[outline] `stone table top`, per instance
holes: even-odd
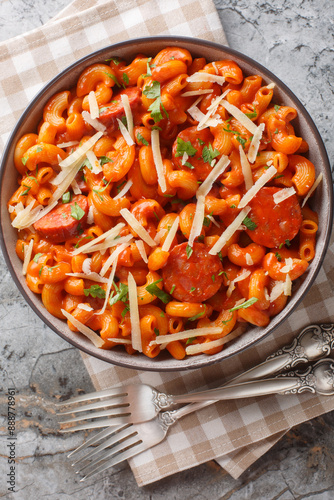
[[[142,488],[138,487],[127,464],[114,467],[112,471],[80,483],[65,455],[84,440],[83,433],[62,435],[57,432],[52,396],[58,394],[68,397],[80,391],[88,392],[94,389],[81,360],[80,353],[47,328],[24,301],[13,282],[1,256],[0,263],[1,282],[0,287],[1,354],[0,365],[1,409],[0,420],[1,432],[6,431],[7,398],[5,394],[8,387],[17,387],[17,428],[19,435],[17,446],[18,460],[16,494],[8,493],[5,479],[8,469],[5,437],[1,439],[0,466],[0,498],[66,500],[70,499],[181,500],[239,500],[243,499],[280,500],[300,499],[327,500],[334,499],[334,412],[303,424],[292,430],[237,480],[233,479],[213,461]],[[331,138],[334,119],[333,95],[334,91],[333,39],[334,7],[332,0],[221,0],[214,0],[230,46],[252,57],[276,74],[302,100],[322,135],[332,164],[334,156],[334,142]],[[2,0],[0,4],[0,40],[5,40],[41,25],[69,4],[71,0]]]

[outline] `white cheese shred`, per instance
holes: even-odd
[[[148,263],[148,259],[144,243],[142,240],[136,240],[135,243],[138,250],[142,258],[145,263]]]
[[[166,192],[167,188],[162,158],[161,154],[160,145],[159,130],[155,129],[151,131],[151,143],[154,162],[156,169],[158,178],[158,182],[162,192]]]
[[[116,258],[113,263],[113,264],[108,281],[107,288],[106,292],[105,299],[103,306],[100,312],[98,313],[96,313],[96,315],[100,315],[104,313],[105,310],[108,303],[109,298],[111,289],[113,282],[116,270],[118,259],[118,257],[116,257]]]
[[[286,279],[284,283],[284,295],[287,296],[291,296],[292,290],[292,282],[290,277],[289,274],[287,274]]]
[[[270,295],[269,300],[271,303],[273,302],[284,293],[284,282],[282,281],[280,281],[276,283],[272,289]]]
[[[119,235],[121,229],[125,227],[125,223],[120,223],[115,226],[101,235],[78,248],[73,251],[72,254],[74,256],[81,253],[86,251],[93,246],[94,246],[98,243],[107,238],[114,238]]]
[[[123,250],[129,246],[129,243],[123,243],[117,247],[108,258],[106,262],[104,264],[99,274],[103,277],[106,273],[110,267],[117,258],[123,251]]]
[[[226,101],[227,100],[222,100],[220,104],[235,118],[250,132],[254,135],[257,129],[257,127],[240,109]]]
[[[188,91],[181,94],[182,97],[189,97],[201,95],[210,94],[213,92],[213,89],[201,89],[203,90]]]
[[[129,271],[128,278],[129,302],[130,312],[131,332],[132,346],[136,351],[142,352],[142,344],[140,324],[139,310],[138,305],[137,290],[137,286],[132,274]]]
[[[120,214],[137,234],[143,240],[149,245],[152,247],[156,246],[156,243],[145,229],[128,209],[125,208],[120,210]]]
[[[173,334],[163,335],[157,336],[156,339],[151,342],[152,345],[157,344],[157,345],[178,340],[184,340],[189,338],[213,334],[211,335],[222,333],[222,327],[210,327],[205,327],[188,330],[178,332]]]
[[[293,186],[289,188],[284,188],[279,191],[274,193],[273,197],[275,204],[278,204],[292,196],[296,193],[296,192]]]
[[[240,157],[240,161],[244,178],[245,186],[247,192],[253,185],[253,179],[251,167],[246,155],[242,146],[240,144],[239,149]]]
[[[241,327],[239,327],[228,335],[222,338],[205,343],[199,344],[190,345],[186,347],[186,354],[190,355],[208,351],[208,350],[224,345],[234,339],[240,337],[244,333],[245,329]]]
[[[103,135],[101,131],[100,131],[95,134],[95,135],[91,137],[86,141],[83,144],[67,157],[59,163],[60,168],[65,168],[73,166],[76,162],[80,160],[83,161],[84,158],[86,154],[94,145],[101,137]]]
[[[213,184],[222,173],[224,173],[230,162],[229,158],[223,154],[217,163],[203,182],[199,187],[197,191],[196,196],[206,196],[212,188]]]
[[[57,146],[57,147],[61,148],[65,148],[78,145],[79,143],[79,141],[70,141],[68,142],[56,144]]]
[[[84,335],[93,343],[95,347],[100,348],[104,345],[104,340],[91,329],[78,320],[64,309],[61,309],[61,311],[66,318]]]
[[[88,111],[82,111],[82,116],[86,122],[90,125],[96,130],[103,133],[106,131],[106,126],[100,122],[96,119],[97,118],[93,119]]]
[[[113,199],[116,200],[122,198],[130,189],[133,184],[133,182],[132,180],[128,180],[122,189]]]
[[[320,173],[314,183],[310,190],[304,199],[302,204],[301,207],[305,207],[304,206],[312,194],[318,186],[322,180],[324,174]]]
[[[206,82],[217,83],[222,86],[225,82],[225,78],[223,76],[215,75],[210,73],[202,72],[197,72],[187,78],[188,83],[195,82]]]
[[[74,179],[71,184],[71,185],[74,195],[82,194],[82,192],[76,180]]]
[[[250,207],[246,207],[246,208],[242,210],[234,220],[225,230],[221,235],[217,241],[209,251],[209,254],[216,255],[223,247],[232,236],[239,228],[242,224],[243,221],[251,209]]]
[[[89,312],[94,310],[89,304],[83,303],[79,303],[77,306],[78,309],[84,310]]]
[[[267,170],[265,172],[245,194],[239,203],[238,208],[244,208],[251,200],[264,185],[277,173],[277,169],[273,166],[272,166]]]
[[[251,141],[251,143],[248,152],[248,159],[250,163],[254,163],[256,159],[260,144],[263,132],[265,128],[265,124],[261,123],[256,129],[256,130]]]
[[[66,273],[67,276],[71,276],[73,277],[85,279],[98,282],[101,283],[107,283],[109,279],[101,277],[100,275],[94,272],[90,272],[92,273]]]
[[[179,216],[177,216],[174,221],[163,244],[162,246],[162,250],[167,252],[168,250],[169,252],[170,247],[177,232],[179,227]]]
[[[94,119],[98,118],[99,116],[99,107],[97,102],[96,95],[94,91],[90,91],[88,95],[89,110],[91,118]]]
[[[103,170],[99,160],[98,159],[95,154],[92,150],[91,150],[86,153],[86,156],[90,163],[92,167],[92,173],[97,174],[101,173]]]
[[[134,144],[133,118],[133,116],[129,101],[129,98],[127,94],[121,94],[121,100],[124,108],[127,124],[127,129],[130,136]]]
[[[120,119],[117,118],[117,120],[119,127],[121,133],[124,139],[128,146],[131,146],[135,144],[129,133],[127,128],[125,126]]]
[[[25,275],[26,275],[27,271],[27,268],[31,259],[31,257],[33,249],[34,240],[33,237],[30,241],[28,246],[25,245],[24,248],[24,260],[22,268],[22,274]]]
[[[131,345],[131,340],[127,339],[119,338],[108,338],[107,340],[115,343],[118,344]]]
[[[197,196],[197,202],[194,216],[189,236],[188,243],[189,246],[192,247],[194,242],[195,238],[199,236],[201,232],[203,224],[205,212],[205,196],[201,195]]]

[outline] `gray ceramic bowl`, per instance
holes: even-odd
[[[1,166],[1,245],[9,269],[20,291],[29,304],[44,322],[59,335],[73,345],[85,352],[110,363],[136,369],[158,371],[173,371],[193,369],[223,361],[259,341],[269,334],[288,317],[308,291],[321,266],[329,241],[332,224],[333,203],[331,171],[324,144],[310,116],[295,95],[272,73],[248,57],[221,45],[201,40],[184,37],[157,37],[131,40],[113,45],[88,55],[63,71],[48,83],[38,94],[24,112],[11,135],[4,153]],[[129,61],[138,53],[143,53],[150,57],[166,46],[181,46],[187,49],[196,57],[203,56],[209,61],[229,58],[235,60],[243,70],[245,75],[260,74],[267,83],[275,82],[275,102],[291,106],[298,110],[298,118],[295,124],[297,133],[308,141],[310,148],[309,159],[316,165],[316,174],[323,173],[323,182],[318,188],[312,202],[319,215],[319,228],[316,255],[308,270],[298,284],[291,299],[283,311],[272,319],[271,323],[265,328],[252,327],[242,337],[233,341],[221,352],[212,356],[200,355],[179,361],[166,356],[150,359],[142,355],[129,356],[123,349],[103,350],[97,349],[84,336],[71,332],[64,321],[58,319],[49,314],[41,303],[40,298],[29,290],[21,273],[22,265],[15,252],[16,232],[11,226],[6,206],[9,196],[17,187],[17,174],[13,162],[13,153],[16,142],[23,134],[35,130],[41,118],[43,106],[52,95],[62,90],[74,86],[80,74],[86,66],[116,56]]]

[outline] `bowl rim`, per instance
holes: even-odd
[[[58,329],[44,314],[45,309],[37,306],[21,283],[10,260],[9,253],[3,235],[3,220],[5,215],[1,211],[0,222],[0,244],[6,264],[15,283],[25,300],[44,323],[63,339],[75,347],[89,355],[113,365],[139,370],[159,372],[170,372],[192,370],[208,366],[219,362],[223,362],[255,345],[269,335],[291,315],[309,291],[317,276],[324,260],[329,243],[333,224],[333,190],[329,189],[327,194],[329,199],[329,209],[328,226],[324,228],[325,236],[321,255],[312,273],[302,291],[297,291],[298,297],[294,296],[283,310],[282,318],[279,317],[281,313],[274,317],[266,329],[266,332],[242,346],[237,350],[221,358],[217,355],[202,357],[190,357],[193,361],[190,365],[186,363],[182,366],[183,360],[179,361],[180,366],[160,366],[158,361],[147,366],[147,362],[155,360],[148,358],[140,358],[128,355],[125,359],[130,361],[112,360],[105,355],[112,350],[96,349],[93,344],[87,348]],[[185,36],[161,35],[155,36],[133,38],[103,47],[82,57],[62,70],[41,88],[22,113],[7,140],[2,157],[0,167],[0,188],[1,190],[5,176],[5,168],[12,142],[25,119],[34,107],[48,90],[67,74],[86,61],[89,65],[90,59],[96,59],[109,51],[114,51],[134,46],[138,43],[152,43],[156,42],[176,45],[184,43],[191,44],[198,50],[202,47],[211,48],[222,51],[229,55],[233,56],[254,67],[254,64],[267,79],[274,82],[287,94],[289,98],[301,108],[311,130],[315,138],[325,166],[325,175],[332,175],[328,156],[325,145],[315,124],[305,107],[294,93],[274,74],[260,63],[246,55],[236,50],[219,43],[202,39]]]

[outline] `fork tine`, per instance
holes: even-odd
[[[111,426],[98,433],[94,435],[74,450],[67,456],[69,458],[74,455],[90,446],[95,444],[102,439],[106,438],[107,437],[111,434],[115,432],[115,427]],[[121,427],[125,427],[123,426],[118,426],[121,431]]]
[[[114,457],[127,450],[143,442],[141,440],[136,433],[117,445],[100,454],[100,456],[94,460],[77,470],[76,473],[78,473],[83,470],[88,469],[94,468],[97,466],[101,465],[103,461],[110,457]]]
[[[131,411],[130,413],[128,406],[124,408],[118,408],[96,412],[92,412],[67,419],[68,420],[63,420],[60,422],[61,424],[68,423],[72,423],[81,421],[94,418],[105,417],[111,417],[123,415],[131,415]]]
[[[131,458],[140,453],[151,447],[144,443],[139,443],[138,446],[134,446],[131,448],[119,454],[115,457],[89,472],[84,477],[79,480],[82,482],[93,475],[103,471],[126,460]]]
[[[60,412],[59,415],[65,415],[75,413],[92,410],[95,410],[99,408],[103,408],[107,407],[118,406],[126,403],[123,396],[119,398],[114,398],[109,401],[108,400],[104,400],[98,401],[88,404],[79,406],[75,408]]]
[[[59,407],[66,406],[73,403],[83,402],[96,399],[103,397],[110,397],[124,395],[128,395],[124,387],[116,387],[116,388],[99,391],[92,393],[86,394],[72,398],[62,402],[55,403],[55,406]]]
[[[113,426],[118,426],[129,423],[130,417],[126,416],[120,417],[122,416],[118,417],[115,417],[111,419],[101,419],[97,421],[93,422],[86,422],[86,423],[75,426],[70,427],[65,429],[61,429],[61,432],[67,433],[82,430],[92,429],[97,428]]]

